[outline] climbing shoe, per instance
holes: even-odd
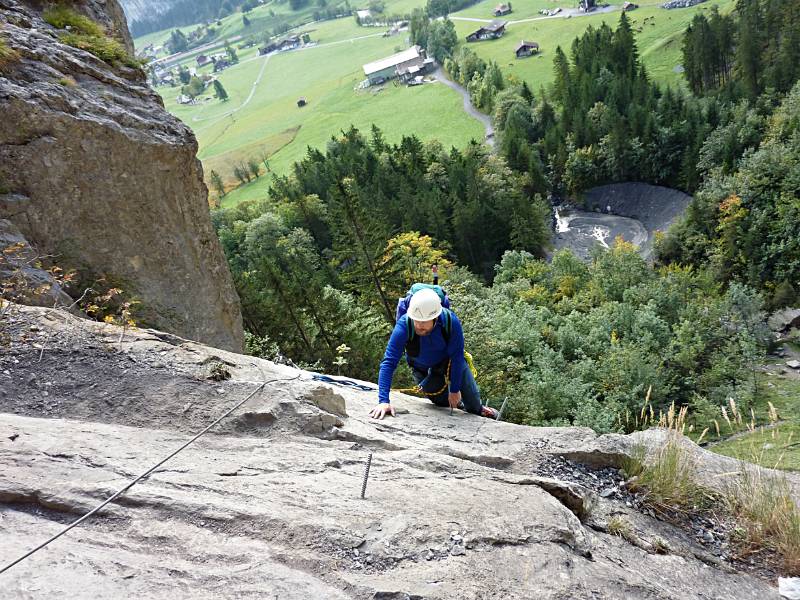
[[[483,405],[481,409],[481,416],[497,420],[499,414],[498,410],[488,406]]]

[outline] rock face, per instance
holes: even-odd
[[[614,494],[599,493],[561,479],[570,453],[581,453],[605,464],[635,442],[596,434],[584,428],[531,428],[492,421],[457,411],[453,416],[424,400],[398,395],[399,417],[372,422],[366,415],[377,394],[316,383],[310,373],[211,348],[152,330],[125,331],[51,309],[19,307],[0,323],[8,343],[0,357],[0,549],[0,569],[127,484],[243,399],[242,408],[82,525],[0,576],[7,597],[67,597],[353,599],[657,599],[778,600],[774,585],[712,559],[697,540],[668,524],[633,511]],[[609,519],[624,514],[632,524],[624,536],[610,534]],[[368,453],[373,453],[365,500],[360,498]],[[542,460],[552,465],[543,477],[537,466]]]
[[[59,43],[58,32],[41,19],[41,3],[0,0],[0,31],[4,40],[20,57],[0,68],[0,216],[11,221],[32,244],[44,253],[56,255],[59,266],[77,268],[88,277],[102,275],[140,301],[140,322],[225,349],[242,350],[243,336],[239,304],[223,254],[210,221],[200,162],[196,159],[197,143],[191,131],[165,111],[159,96],[147,86],[142,71],[122,66],[113,68],[87,52]],[[116,0],[87,0],[72,4],[119,34],[128,46],[132,47],[121,9]]]

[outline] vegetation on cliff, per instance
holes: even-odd
[[[84,50],[113,65],[120,63],[132,67],[141,67],[141,62],[130,56],[124,46],[120,41],[109,35],[101,25],[89,18],[66,6],[56,5],[46,9],[43,14],[43,19],[55,27],[65,31],[58,36],[63,43]]]

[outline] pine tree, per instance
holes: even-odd
[[[759,0],[738,0],[737,9],[739,19],[737,53],[737,63],[740,77],[746,94],[751,98],[755,98],[760,91],[761,49],[761,20]]]
[[[219,173],[212,169],[209,174],[210,180],[213,186],[217,191],[220,197],[224,197],[226,193],[224,183]]]
[[[215,96],[222,101],[225,101],[229,99],[229,97],[221,82],[216,78],[213,83],[215,91]]]
[[[561,104],[565,112],[570,112],[572,109],[570,98],[570,73],[569,64],[566,56],[559,45],[557,46],[553,62],[555,78],[554,84],[554,99]]]
[[[533,94],[528,85],[526,81],[523,81],[520,91],[520,94],[525,101],[530,105],[533,103],[534,98]]]
[[[310,334],[298,308],[298,303],[287,280],[285,271],[281,263],[283,256],[277,245],[278,239],[287,233],[285,226],[277,216],[271,213],[265,213],[250,223],[247,228],[245,246],[248,262],[251,267],[250,276],[254,282],[260,282],[259,300],[273,306],[270,311],[272,330],[281,336],[281,323],[285,317],[296,333],[309,357],[314,354]]]
[[[394,321],[393,307],[385,291],[378,265],[387,237],[387,227],[375,210],[371,210],[362,197],[362,193],[352,178],[346,178],[337,183],[329,200],[329,215],[334,244],[334,251],[342,270],[342,275],[351,290],[366,294],[370,288],[374,293],[375,303],[383,309],[387,318],[390,322]]]
[[[238,62],[238,56],[234,48],[230,44],[226,39],[224,48],[228,56],[230,62],[234,64]]]

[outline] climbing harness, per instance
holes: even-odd
[[[335,379],[330,376],[322,374],[315,374],[311,376],[313,380],[355,389],[362,391],[374,391],[376,388],[359,383],[353,380],[340,378],[341,379]]]
[[[0,569],[0,575],[48,545],[96,513],[101,509],[133,487],[136,483],[152,474],[155,470],[171,459],[239,408],[269,384],[282,381],[292,381],[298,379],[302,374],[289,378],[279,378],[263,382],[254,390],[243,399],[199,433],[152,467],[134,479],[99,505],[69,525],[64,529],[24,555]]]

